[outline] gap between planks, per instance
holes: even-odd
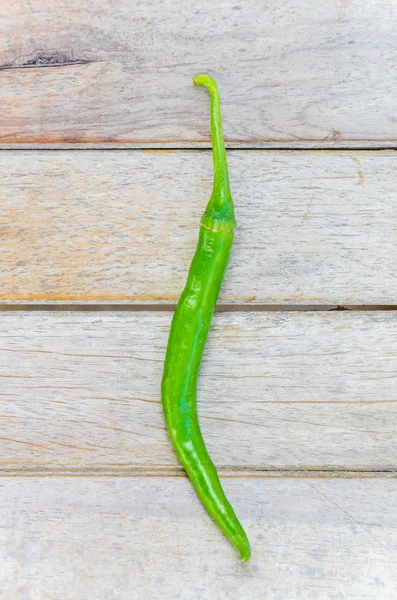
[[[18,150],[23,151],[55,151],[85,150],[140,151],[201,151],[211,152],[212,148],[211,141],[201,142],[169,142],[165,141],[153,142],[136,141],[123,143],[117,142],[74,142],[64,143],[60,142],[46,143],[0,143],[0,151]],[[240,150],[249,151],[264,150],[268,151],[311,152],[333,151],[337,152],[352,151],[365,151],[372,152],[390,150],[397,150],[397,140],[373,141],[354,140],[337,142],[338,141],[293,142],[272,141],[256,142],[234,142],[225,140],[226,150],[231,152]]]
[[[144,468],[112,465],[114,466],[81,467],[65,466],[50,467],[43,465],[34,466],[30,465],[16,467],[12,465],[7,466],[3,465],[0,469],[0,477],[120,477],[185,478],[186,475],[182,468],[150,467]],[[395,478],[397,474],[397,468],[393,467],[378,469],[372,469],[314,468],[258,469],[246,467],[248,468],[217,468],[219,476],[226,479],[245,478],[317,478],[325,479],[336,478],[344,479],[381,478]]]
[[[0,302],[0,312],[9,311],[21,311],[54,312],[66,311],[71,312],[99,312],[103,311],[122,312],[172,312],[176,309],[176,304],[161,304],[117,302],[82,303],[59,301],[18,303],[10,301],[10,302]],[[381,311],[392,311],[397,310],[397,305],[355,305],[343,304],[345,305],[325,304],[259,304],[240,303],[236,304],[220,304],[216,306],[215,311],[219,313],[234,312],[316,312],[337,311],[335,312],[356,311],[372,312]]]

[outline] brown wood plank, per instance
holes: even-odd
[[[22,478],[0,478],[0,534],[1,587],[4,598],[81,600],[136,599],[202,600],[256,598],[299,600],[334,600],[339,597],[354,600],[394,600],[397,594],[397,480],[334,480],[224,479],[223,484],[250,537],[253,553],[249,564],[240,563],[237,554],[206,514],[186,479],[152,478]]]
[[[193,143],[209,140],[208,101],[204,91],[193,89],[192,79],[198,72],[207,71],[218,80],[222,93],[225,134],[228,140],[247,143],[275,142],[293,144],[371,142],[375,145],[396,141],[397,123],[395,104],[397,44],[397,17],[394,0],[371,0],[364,3],[327,0],[287,0],[263,3],[251,0],[242,3],[187,0],[183,3],[155,0],[132,3],[126,0],[93,0],[89,2],[45,0],[26,2],[3,0],[0,7],[0,141],[4,143],[108,143]]]
[[[0,300],[4,302],[47,301],[160,303],[173,304],[179,298],[196,245],[200,218],[211,192],[213,166],[210,152],[84,151],[9,151],[0,154]],[[220,304],[394,304],[397,297],[397,275],[395,249],[397,236],[396,185],[396,156],[394,152],[304,152],[230,151],[228,157],[238,224],[230,266],[221,292]]]
[[[199,414],[205,440],[216,464],[223,472],[280,470],[397,471],[397,450],[394,441],[397,424],[396,348],[397,318],[396,313],[304,313],[225,313],[215,315],[204,357],[198,389]],[[165,350],[171,318],[171,313],[0,313],[0,420],[1,472],[55,474],[150,472],[157,471],[181,473],[167,435],[160,400],[160,386]]]

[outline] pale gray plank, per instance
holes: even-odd
[[[0,219],[0,300],[18,302],[55,300],[154,303],[175,303],[181,292],[197,240],[199,220],[211,192],[212,176],[212,159],[209,152],[147,152],[143,151],[121,152],[27,152],[0,153],[1,186]],[[397,275],[395,250],[397,236],[396,185],[396,155],[392,152],[301,152],[231,151],[228,156],[238,224],[232,258],[220,298],[220,303],[393,304],[397,297]]]
[[[240,563],[237,554],[211,521],[199,503],[186,479],[152,478],[109,479],[65,478],[4,478],[0,480],[0,561],[0,584],[3,598],[38,600],[57,598],[64,600],[108,599],[129,600],[197,600],[239,600],[246,598],[273,600],[380,600],[395,600],[397,593],[397,512],[396,506],[397,480],[329,480],[225,479],[223,483],[249,535],[253,549],[252,560],[246,564]]]
[[[396,470],[397,390],[396,313],[227,313],[215,315],[204,358],[198,390],[199,413],[205,440],[216,464],[222,471],[245,470]],[[165,350],[171,318],[171,313],[5,313],[0,318],[0,411],[1,471],[42,473],[123,472],[180,471],[166,432],[160,400],[160,386]]]
[[[395,141],[397,130],[395,103],[396,76],[397,20],[394,0],[368,0],[364,3],[341,0],[287,0],[266,3],[249,0],[242,3],[187,0],[183,3],[155,0],[131,3],[127,0],[93,0],[84,4],[76,0],[60,3],[55,0],[39,0],[24,3],[2,0],[0,8],[0,137],[3,142],[189,142],[208,140],[208,99],[203,91],[193,90],[192,77],[199,72],[207,71],[218,80],[222,93],[225,133],[228,139],[250,143],[278,141],[282,143],[355,142],[372,140],[374,144]]]

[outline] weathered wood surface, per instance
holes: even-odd
[[[204,358],[198,392],[199,411],[204,437],[217,466],[224,470],[237,469],[258,470],[274,469],[395,470],[397,463],[395,436],[397,428],[397,358],[396,349],[397,317],[395,313],[280,313],[224,313],[215,315]],[[160,399],[160,386],[165,350],[171,318],[171,313],[11,313],[0,314],[0,408],[1,472],[59,473],[149,471],[181,472],[166,434]]]
[[[0,575],[1,597],[5,600],[23,599],[102,600],[156,600],[160,598],[186,600],[240,599],[245,598],[273,600],[395,600],[397,593],[397,480],[340,480],[296,479],[290,480],[238,478],[224,480],[224,485],[250,537],[253,548],[252,560],[246,564],[239,563],[237,554],[207,516],[185,478],[144,478],[123,479],[67,478],[0,478]]]
[[[21,302],[28,300],[127,301],[142,303],[173,303],[179,297],[197,241],[199,219],[211,192],[213,166],[210,152],[199,151],[167,152],[33,151],[0,152],[1,181],[0,186],[0,300]],[[397,297],[397,270],[394,250],[397,238],[397,214],[395,196],[397,184],[397,156],[392,152],[303,152],[231,151],[228,156],[238,224],[231,262],[220,298],[221,303],[278,303],[393,304]]]
[[[79,1],[34,0],[29,2],[3,0],[0,4],[0,141],[5,142],[131,142],[149,144],[156,142],[193,143],[209,139],[208,100],[204,92],[193,89],[192,77],[205,70],[218,79],[222,94],[225,133],[228,139],[248,143],[342,143],[372,141],[374,145],[395,141],[397,137],[395,90],[397,86],[397,16],[394,0],[368,0],[364,3],[345,0],[303,0],[222,2],[187,0],[183,4],[168,0],[154,0],[132,3],[128,0],[92,0],[83,4]]]

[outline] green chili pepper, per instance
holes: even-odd
[[[226,155],[222,131],[219,94],[216,83],[209,75],[197,75],[193,82],[208,88],[211,100],[211,127],[214,167],[214,183],[211,197],[201,220],[198,245],[188,273],[187,281],[173,316],[166,355],[162,383],[162,402],[169,434],[178,458],[186,471],[199,497],[209,514],[239,551],[242,561],[248,561],[251,552],[248,539],[221,486],[216,469],[207,451],[199,426],[196,403],[196,385],[201,360],[213,313],[230,255],[236,222],[229,184]]]

